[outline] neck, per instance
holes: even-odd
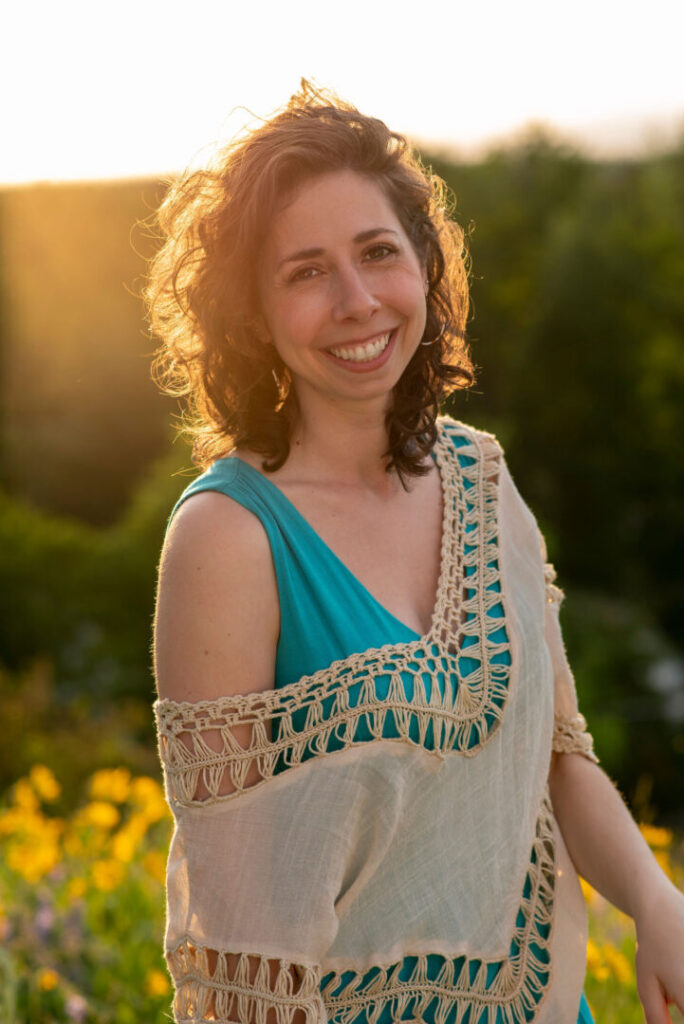
[[[303,411],[293,433],[290,456],[286,464],[298,476],[315,476],[319,480],[334,480],[339,483],[361,486],[384,492],[395,489],[400,483],[395,474],[386,472],[388,440],[385,424],[385,404],[373,408],[363,405],[342,408],[326,403],[323,418],[311,414],[311,410]]]

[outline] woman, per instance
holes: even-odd
[[[464,335],[467,303],[462,237],[446,217],[442,190],[386,126],[304,83],[285,109],[228,149],[214,171],[192,174],[173,189],[160,214],[167,240],[153,265],[149,291],[153,328],[166,342],[160,360],[166,385],[190,396],[201,476],[186,489],[174,511],[162,558],[156,626],[157,720],[168,795],[177,821],[169,859],[166,955],[177,989],[174,1007],[178,1021],[415,1021],[501,1024],[592,1020],[582,994],[587,919],[575,870],[637,921],[639,988],[649,1024],[666,1022],[668,999],[684,1006],[684,900],[661,872],[609,780],[597,766],[557,626],[560,597],[533,517],[515,489],[495,438],[436,414],[442,396],[473,381]]]

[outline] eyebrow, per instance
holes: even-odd
[[[319,256],[324,253],[324,249],[319,247],[300,250],[284,258],[278,265],[277,271],[285,264]],[[378,227],[369,229],[359,233],[353,238],[353,242],[357,244],[370,240],[379,235],[388,233],[398,235],[398,232],[393,229],[382,227]]]

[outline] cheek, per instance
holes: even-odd
[[[404,266],[394,268],[392,284],[397,296],[403,296],[406,305],[418,306],[426,303],[426,297],[424,281],[426,275],[412,265]]]
[[[295,300],[282,301],[273,309],[270,323],[273,339],[276,346],[290,347],[305,344],[318,325],[320,318],[320,311],[317,304],[311,301],[303,302]]]
[[[425,330],[427,319],[427,304],[422,279],[414,290],[414,309],[413,322],[415,326],[415,331],[419,341]]]
[[[403,297],[403,305],[405,313],[424,326],[427,314],[427,300],[422,277],[417,278],[412,275],[409,279],[405,279],[402,284],[401,292]]]

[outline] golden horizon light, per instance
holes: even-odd
[[[439,0],[424,9],[350,0],[342,10],[306,0],[294,7],[273,2],[245,7],[226,0],[198,0],[191,11],[176,0],[94,5],[77,0],[16,5],[5,16],[5,51],[0,77],[3,90],[1,183],[134,177],[171,173],[205,157],[213,143],[227,140],[250,119],[244,107],[263,117],[288,99],[305,75],[427,146],[471,155],[531,123],[541,124],[598,156],[669,146],[684,138],[684,77],[681,73],[680,41],[684,33],[684,5],[678,0],[652,0],[647,9],[628,0],[579,1],[563,6],[532,0],[485,2],[462,8],[451,0]]]

